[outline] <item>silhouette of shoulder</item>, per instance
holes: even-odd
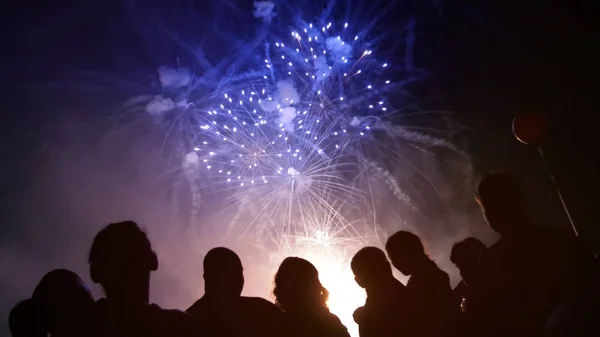
[[[485,267],[495,268],[500,273],[504,273],[509,269],[521,268],[524,274],[535,273],[532,267],[537,270],[545,268],[549,272],[556,272],[559,267],[564,269],[566,273],[568,269],[574,271],[591,261],[591,256],[578,241],[576,237],[568,231],[554,227],[535,226],[524,232],[520,237],[513,239],[502,239],[490,248],[489,252],[482,254],[481,265]],[[491,272],[489,269],[481,273]]]
[[[288,335],[296,337],[350,337],[346,327],[342,323],[338,317],[325,309],[318,313],[306,313],[299,315],[285,315],[286,318],[284,330]]]
[[[546,227],[542,227],[536,230],[536,235],[531,241],[537,241],[536,248],[538,256],[536,260],[540,263],[546,277],[551,281],[557,282],[555,286],[559,287],[571,284],[572,285],[579,280],[584,280],[588,278],[593,264],[593,256],[586,246],[582,244],[574,234],[569,231],[561,229]]]
[[[180,310],[168,309],[164,309],[155,304],[138,306],[125,309],[113,307],[106,299],[102,299],[96,302],[96,312],[95,310],[97,336],[108,336],[112,337],[125,336],[129,337],[138,336],[198,336],[200,330],[197,324],[192,319],[190,315]]]
[[[406,309],[414,315],[413,319],[419,320],[423,320],[427,317],[432,318],[433,316],[442,318],[447,316],[452,308],[453,294],[448,274],[440,269],[433,261],[429,261],[420,271],[412,274],[407,283],[408,301],[409,307]]]
[[[480,261],[479,279],[476,288],[477,292],[472,314],[482,327],[505,328],[513,327],[525,331],[533,331],[543,325],[549,312],[560,302],[568,288],[574,286],[580,279],[585,278],[585,272],[589,265],[591,257],[571,232],[558,228],[535,226],[522,231],[519,236],[500,239],[489,251],[484,253]]]
[[[327,325],[327,329],[331,333],[326,336],[337,337],[350,337],[350,336],[346,328],[336,314],[328,313],[325,317],[324,323]]]
[[[273,303],[265,299],[258,297],[240,297],[238,304],[240,309],[249,314],[254,316],[263,315],[281,315],[282,311]],[[192,304],[186,311],[190,316],[199,316],[207,311],[211,311],[212,304],[204,296]]]
[[[284,328],[283,323],[283,312],[274,304],[264,299],[255,297],[239,297],[235,299],[224,302],[216,298],[210,298],[203,296],[190,307],[187,311],[204,331],[208,331],[213,334],[232,336],[265,337],[272,336],[276,336],[279,331]],[[236,322],[232,326],[231,322]]]
[[[572,253],[581,257],[586,256],[591,260],[591,253],[587,252],[577,239],[577,237],[567,230],[550,227],[537,227],[535,230],[536,237],[533,239],[537,239],[550,250],[562,249]]]
[[[261,330],[265,327],[269,327],[268,331],[274,333],[283,327],[283,312],[274,304],[266,299],[255,297],[240,297],[240,306],[244,312],[248,313],[249,318],[252,322],[248,322],[248,326],[254,326],[257,331]]]
[[[406,287],[409,292],[413,292],[415,288],[428,292],[432,290],[446,291],[451,292],[450,281],[448,274],[442,270],[432,261],[430,261],[425,268],[411,276]]]
[[[254,309],[260,312],[268,313],[281,314],[282,312],[275,304],[263,298],[257,297],[241,297],[240,300],[242,305],[250,309]]]
[[[202,314],[207,308],[207,300],[203,297],[193,303],[185,312],[192,316],[202,315]]]
[[[198,327],[189,314],[180,310],[172,309],[164,309],[155,304],[152,304],[151,307],[154,312],[154,316],[158,320],[163,322],[163,327],[181,336],[187,336],[196,335],[196,332],[198,332]]]

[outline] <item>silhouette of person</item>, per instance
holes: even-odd
[[[57,269],[51,271],[44,276],[35,289],[32,296],[32,300],[37,316],[39,322],[51,336],[80,336],[85,334],[87,329],[94,301],[93,297],[90,290],[77,274],[69,270],[63,269]]]
[[[13,336],[44,336],[48,335],[61,337],[82,336],[86,334],[94,300],[89,289],[76,273],[65,269],[56,269],[45,274],[36,287],[31,298],[17,304],[12,310],[9,316],[9,327]]]
[[[419,336],[444,336],[448,334],[449,329],[453,328],[452,292],[448,274],[441,270],[426,254],[420,239],[415,234],[405,231],[398,231],[387,239],[386,250],[393,266],[405,275],[410,276],[406,286],[407,297],[405,307],[406,317],[404,330],[408,330],[408,335]]]
[[[394,336],[399,335],[398,312],[402,307],[405,294],[405,287],[401,282],[394,278],[391,266],[385,254],[381,249],[374,247],[364,247],[355,254],[351,262],[351,268],[355,276],[355,280],[360,287],[364,288],[367,294],[367,298],[363,307],[358,308],[354,315],[355,320],[359,326],[359,331],[360,337],[377,337]]]
[[[90,273],[93,281],[100,284],[106,294],[106,298],[97,301],[95,307],[95,324],[92,328],[98,336],[188,336],[199,335],[199,330],[189,314],[176,310],[165,310],[154,304],[149,304],[149,290],[150,274],[158,269],[158,259],[145,232],[141,230],[135,222],[127,221],[108,225],[96,235],[89,254]]]
[[[281,335],[300,337],[349,337],[349,333],[338,317],[329,312],[327,305],[328,291],[321,284],[317,270],[314,265],[304,259],[296,257],[287,257],[281,264],[275,276],[273,293],[276,300],[275,304],[284,311],[284,322],[287,328]]]
[[[485,220],[494,231],[501,235],[500,240],[483,253],[478,264],[476,280],[470,292],[469,308],[470,324],[474,329],[474,334],[490,336],[540,336],[551,312],[568,296],[567,289],[573,289],[584,276],[589,258],[573,235],[567,231],[546,227],[535,227],[528,218],[525,197],[516,179],[511,175],[499,172],[485,175],[477,188],[476,199],[481,207]]]
[[[469,284],[473,284],[475,282],[477,271],[477,264],[483,253],[487,248],[485,244],[476,238],[470,237],[454,244],[451,250],[450,259],[453,264],[457,267],[462,278],[460,282],[454,289],[455,306],[463,308],[461,309],[466,310],[466,301]]]
[[[13,307],[9,315],[9,328],[10,332],[13,337],[46,337],[48,333],[38,316],[31,299],[27,299],[18,303],[18,304]]]
[[[206,255],[203,262],[205,286],[205,294],[186,311],[205,328],[212,335],[241,336],[253,337],[274,336],[281,332],[282,326],[283,312],[274,304],[262,298],[241,296],[244,284],[243,268],[242,263],[238,255],[230,249],[222,247],[218,247],[210,250]]]

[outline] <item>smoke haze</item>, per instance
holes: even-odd
[[[76,272],[91,286],[96,297],[102,297],[102,291],[89,280],[87,257],[95,233],[108,223],[126,220],[136,221],[146,229],[159,258],[159,269],[151,278],[151,300],[165,307],[185,309],[203,294],[202,260],[207,250],[223,244],[237,251],[245,266],[245,294],[265,297],[271,300],[273,267],[278,264],[251,232],[242,238],[227,234],[228,223],[217,216],[193,212],[194,206],[211,200],[192,200],[196,192],[189,179],[199,157],[166,141],[169,125],[162,126],[166,112],[186,104],[183,100],[158,93],[161,87],[175,89],[190,84],[190,68],[161,67],[156,75],[156,65],[142,65],[140,53],[153,60],[163,58],[173,63],[173,56],[165,52],[182,47],[174,43],[168,44],[151,34],[150,28],[141,27],[139,37],[131,23],[134,15],[104,11],[102,16],[110,17],[112,26],[101,21],[103,44],[92,38],[70,37],[74,40],[95,41],[92,47],[86,45],[78,47],[67,58],[97,62],[111,71],[112,76],[101,70],[90,76],[87,82],[68,82],[64,73],[54,73],[51,78],[61,80],[62,89],[87,89],[84,95],[58,90],[42,94],[39,88],[28,88],[14,96],[17,108],[4,110],[6,117],[0,183],[3,201],[0,209],[7,220],[0,234],[0,287],[2,294],[0,301],[0,336],[8,336],[7,316],[12,306],[30,296],[36,284],[45,273],[55,268],[68,268]],[[388,235],[400,229],[411,230],[423,237],[430,254],[456,281],[458,275],[448,260],[451,244],[472,234],[489,243],[493,238],[483,224],[480,212],[471,198],[475,176],[469,154],[442,157],[414,149],[407,153],[405,162],[388,164],[400,174],[402,165],[418,165],[423,171],[420,177],[405,176],[397,188],[415,192],[411,196],[419,210],[419,215],[398,217],[388,210],[396,209],[402,190],[379,194],[377,222],[382,233]],[[282,101],[281,124],[292,124],[297,112],[285,99],[297,99],[296,83],[281,82],[276,100]],[[256,1],[253,18],[249,10],[245,15],[266,23],[275,18],[272,1]],[[36,65],[36,70],[60,69],[55,60],[65,58],[61,51],[48,51],[48,59]],[[217,31],[212,37],[221,43],[209,43],[216,58],[231,52],[222,40],[229,35]],[[118,69],[143,73],[144,80],[152,72],[152,85],[129,80]],[[327,42],[330,51],[346,56],[352,49],[338,39]],[[136,96],[136,103],[144,102],[142,111],[130,111],[122,107],[123,102],[139,93],[150,96]],[[317,57],[313,66],[326,76],[330,72],[326,57]],[[198,51],[190,64],[210,64]],[[375,188],[388,191],[390,183],[379,178]],[[129,54],[113,40],[121,41],[139,54]],[[274,100],[265,110],[274,111],[278,105]],[[413,134],[407,134],[406,138],[427,142]],[[191,13],[188,22],[201,22]],[[151,40],[152,50],[141,42]],[[106,86],[111,87],[113,93],[106,95]],[[64,50],[74,50],[72,46],[63,46]],[[181,13],[172,16],[180,20]],[[248,27],[240,24],[240,31]]]
[[[196,222],[191,228],[186,216],[179,209],[190,209],[182,206],[189,192],[183,174],[169,174],[157,144],[142,144],[126,126],[109,130],[95,143],[87,141],[87,130],[63,133],[59,142],[48,142],[21,162],[29,163],[22,181],[12,184],[11,226],[18,227],[0,247],[0,267],[3,271],[0,282],[4,294],[0,303],[0,314],[6,318],[10,309],[17,301],[28,297],[43,274],[54,268],[68,268],[77,272],[88,284],[92,285],[88,275],[87,254],[95,233],[108,223],[130,219],[138,222],[146,229],[160,260],[159,270],[152,277],[151,300],[163,306],[184,309],[203,294],[202,265],[203,255],[212,247],[226,245],[237,251],[245,263],[246,284],[245,293],[270,298],[271,276],[265,276],[269,264],[268,255],[256,245],[250,234],[241,240],[225,236],[227,223],[208,222],[206,214],[198,214]],[[471,199],[473,173],[466,162],[457,162],[463,167],[450,176],[447,167],[428,165],[426,175],[435,182],[438,196],[430,201],[421,201],[423,216],[403,223],[397,219],[378,219],[387,235],[399,229],[413,230],[424,238],[429,252],[456,281],[456,272],[448,261],[449,250],[453,242],[474,234],[488,242],[492,238],[482,223],[480,213]],[[382,202],[383,207],[394,207],[395,198]],[[93,285],[94,296],[102,296],[100,289]],[[2,335],[9,334],[3,319]]]

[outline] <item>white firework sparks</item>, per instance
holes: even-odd
[[[369,157],[380,158],[384,156],[401,158],[398,143],[407,141],[393,134],[394,127],[386,120],[394,111],[385,94],[395,91],[394,83],[385,75],[391,64],[375,61],[372,50],[359,48],[362,42],[358,35],[334,34],[333,22],[320,27],[309,23],[291,32],[291,42],[272,41],[266,43],[262,76],[221,94],[217,102],[211,107],[195,114],[204,116],[200,128],[205,136],[189,155],[197,159],[197,167],[209,181],[206,188],[214,193],[225,191],[225,197],[233,202],[236,212],[230,228],[237,237],[244,238],[249,231],[259,237],[263,244],[277,247],[272,257],[277,263],[287,256],[300,256],[313,262],[321,273],[322,282],[331,290],[329,306],[356,335],[356,327],[352,319],[353,310],[364,303],[364,291],[355,284],[349,265],[352,254],[366,244],[379,245],[377,230],[364,219],[370,193],[355,184],[364,172],[375,169],[398,198],[411,207],[411,199],[404,194],[393,176]],[[392,135],[387,143],[377,139],[373,132],[382,131]],[[341,33],[349,32],[349,24],[341,23]]]
[[[199,213],[228,221],[228,233],[239,239],[247,239],[250,235],[271,251],[275,264],[290,255],[303,257],[314,263],[320,272],[323,283],[331,291],[329,305],[356,336],[352,311],[364,302],[364,292],[355,284],[349,263],[353,254],[364,245],[381,245],[378,225],[385,221],[377,213],[382,209],[395,214],[394,221],[404,222],[404,213],[420,211],[402,182],[426,175],[406,156],[407,150],[421,151],[439,147],[457,150],[445,134],[432,129],[418,129],[397,121],[418,115],[393,108],[400,100],[394,97],[415,79],[394,80],[397,68],[391,62],[378,60],[368,41],[367,32],[344,22],[302,23],[286,33],[287,38],[273,39],[269,36],[264,38],[264,50],[253,55],[251,71],[228,74],[203,95],[198,87],[210,82],[193,76],[189,68],[159,68],[160,81],[167,93],[147,100],[146,111],[154,117],[172,116],[175,132],[184,138],[183,172],[192,189],[192,224]],[[254,13],[267,23],[273,18],[272,7],[261,4]],[[389,211],[392,196],[396,205]]]
[[[362,42],[358,35],[351,37],[332,34],[332,22],[320,28],[308,22],[300,30],[291,32],[292,39],[289,46],[279,41],[266,43],[262,78],[253,79],[231,91],[225,92],[213,107],[194,114],[201,115],[204,121],[200,126],[205,137],[194,149],[201,161],[197,167],[210,177],[210,185],[218,190],[227,190],[241,205],[250,204],[256,213],[251,223],[260,222],[266,217],[279,220],[282,227],[294,228],[305,213],[316,209],[325,213],[336,213],[341,218],[345,217],[331,205],[335,203],[359,207],[364,203],[364,192],[353,186],[353,180],[366,166],[364,146],[378,142],[372,132],[389,127],[384,119],[392,110],[384,94],[393,90],[394,84],[383,75],[390,64],[372,59],[372,51],[357,48]],[[342,33],[348,31],[348,23],[341,24]],[[386,147],[392,148],[391,144],[382,144]],[[377,65],[377,70],[369,69]]]

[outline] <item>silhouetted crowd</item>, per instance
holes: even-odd
[[[407,231],[399,231],[388,238],[384,251],[375,247],[364,247],[352,258],[351,267],[358,285],[366,290],[367,297],[364,305],[353,312],[361,337],[396,336],[418,337],[475,336],[489,337],[522,336],[600,336],[599,275],[598,261],[571,232],[553,228],[536,226],[528,220],[525,200],[518,184],[512,176],[504,173],[491,173],[482,178],[475,196],[489,226],[502,237],[490,248],[473,237],[454,244],[450,256],[463,280],[452,290],[448,275],[429,258],[419,237]],[[43,277],[30,298],[17,304],[10,313],[9,324],[13,337],[57,336],[62,337],[95,336],[205,336],[258,337],[280,336],[303,337],[349,337],[346,327],[327,308],[328,291],[321,285],[316,267],[304,258],[292,257],[284,258],[274,278],[274,304],[264,299],[240,296],[244,285],[243,267],[239,256],[230,249],[220,247],[209,250],[204,259],[205,294],[185,311],[164,309],[149,302],[150,274],[158,269],[158,259],[145,232],[134,222],[127,221],[108,225],[96,234],[88,258],[91,279],[102,286],[106,297],[95,301],[89,289],[75,272],[64,269],[53,270]],[[392,266],[410,277],[405,285],[393,277]]]

